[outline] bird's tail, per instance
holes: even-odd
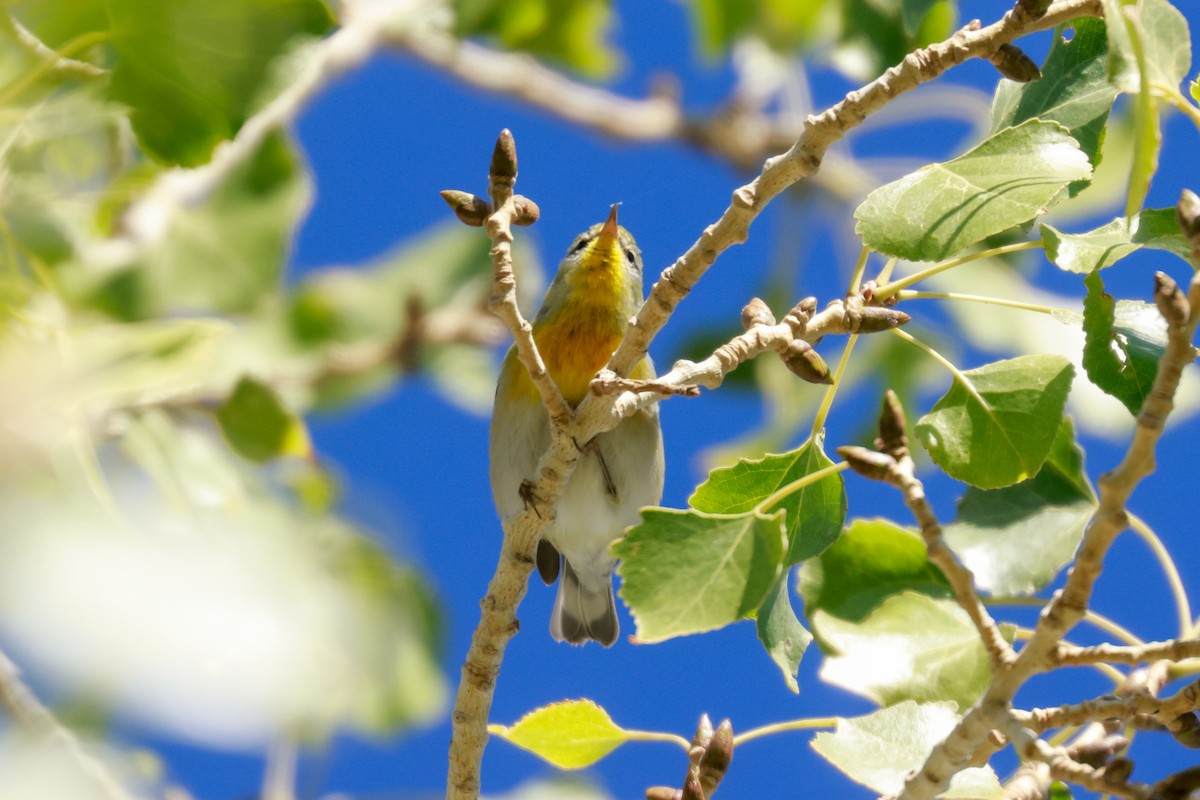
[[[554,639],[580,645],[591,638],[607,647],[616,641],[619,629],[610,576],[601,589],[591,589],[582,585],[577,574],[568,560],[564,559],[561,579],[550,623],[550,630]]]

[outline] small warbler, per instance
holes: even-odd
[[[549,585],[563,572],[549,627],[555,640],[581,644],[591,639],[610,647],[619,635],[611,579],[616,562],[608,546],[639,518],[638,509],[661,501],[665,464],[657,406],[652,406],[631,416],[583,447],[580,459],[558,501],[556,521],[545,530],[535,558],[540,576]],[[618,224],[615,204],[606,222],[592,226],[574,240],[549,287],[533,325],[533,335],[549,373],[567,402],[574,408],[585,398],[594,375],[603,368],[623,337],[629,321],[643,302],[641,254],[631,234]],[[550,444],[548,414],[514,347],[506,355],[499,376],[490,433],[490,476],[495,503],[502,519],[509,519],[523,511],[522,483],[536,479],[537,463]],[[647,356],[630,373],[634,379],[654,378],[654,367]]]

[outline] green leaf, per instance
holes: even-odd
[[[1083,366],[1089,379],[1105,392],[1119,399],[1133,415],[1138,414],[1157,374],[1158,363],[1167,345],[1166,323],[1155,306],[1139,301],[1116,301],[1104,291],[1103,280],[1097,271],[1086,276],[1087,295],[1084,300],[1084,328],[1085,336]]]
[[[805,602],[805,610],[810,619],[817,610],[851,621],[860,621],[886,598],[908,589],[937,597],[951,597],[949,584],[939,569],[928,561],[926,548],[920,536],[885,519],[855,519],[835,543],[817,558],[805,562],[799,570],[798,589]]]
[[[836,733],[819,732],[812,740],[812,747],[832,764],[853,780],[886,797],[899,795],[909,774],[921,768],[932,749],[946,738],[960,720],[951,703],[918,703],[906,701],[862,717],[838,720]],[[956,774],[942,797],[981,800],[1003,797],[1003,791],[996,775],[990,767],[966,769]]]
[[[996,362],[960,374],[949,390],[917,424],[917,437],[936,463],[953,478],[983,489],[1000,488],[1017,482],[1037,473],[1054,442],[1074,374],[1074,366],[1063,356],[1045,354],[1024,356]]]
[[[1149,80],[1177,88],[1186,76],[1191,63],[1190,36],[1186,17],[1167,0],[1140,0],[1128,5],[1118,0],[1103,0],[1104,16],[1112,22],[1107,29],[1109,41],[1108,75],[1113,85],[1124,92],[1136,93],[1140,91],[1140,78],[1138,48],[1143,51]],[[1141,43],[1134,43],[1135,34]]]
[[[969,488],[959,502],[957,520],[944,528],[945,541],[974,574],[978,589],[997,595],[1030,594],[1046,586],[1072,558],[1097,503],[1083,467],[1083,452],[1075,442],[1072,420],[1068,417],[1063,419],[1050,454],[1035,477],[1012,486],[993,490]]]
[[[865,244],[882,253],[915,261],[945,260],[987,237],[1033,219],[1062,197],[1070,182],[1091,178],[1091,166],[1076,142],[1058,123],[1029,120],[1015,127],[1003,129],[963,155],[945,163],[931,165],[872,192],[856,210],[856,231]]]
[[[637,626],[637,638],[646,643],[674,637],[716,629],[743,619],[762,605],[780,572],[786,542],[783,510],[770,515],[752,512],[738,515],[718,515],[682,510],[649,508],[641,510],[642,521],[611,547],[613,555],[622,560],[617,569],[623,580],[619,595],[629,605]]]
[[[1059,781],[1056,781],[1051,784],[1049,796],[1048,800],[1073,800],[1073,795],[1069,786]]]
[[[525,51],[552,60],[593,78],[600,78],[612,75],[620,59],[606,39],[613,24],[612,8],[608,0],[454,0],[455,32],[460,37],[483,36],[497,41],[506,48]]]
[[[605,710],[590,700],[582,699],[555,703],[532,711],[511,727],[494,724],[488,725],[488,732],[538,756],[560,769],[580,769],[596,763],[630,738],[628,733],[614,723]]]
[[[261,463],[285,455],[307,456],[311,449],[303,422],[289,411],[271,388],[246,375],[239,381],[232,393],[217,410],[216,417],[223,433],[232,448],[240,455],[252,461]]]
[[[830,650],[820,672],[823,680],[886,706],[906,700],[949,700],[958,703],[959,708],[967,708],[984,692],[991,677],[990,660],[976,629],[965,612],[952,600],[935,599],[923,594],[907,591],[887,598],[860,622],[845,620],[819,610],[811,618],[815,632]],[[1008,637],[1010,633],[1005,625],[1002,629]]]
[[[207,161],[215,145],[234,136],[251,113],[270,79],[273,61],[300,42],[325,34],[334,23],[327,8],[320,0],[173,0],[167,4],[156,0],[107,0],[108,40],[118,56],[112,73],[111,96],[130,107],[134,130],[147,153],[167,163],[194,167]]]
[[[997,87],[992,109],[992,134],[1034,118],[1062,124],[1078,143],[1081,150],[1094,167],[1099,164],[1100,147],[1109,113],[1118,91],[1109,83],[1107,73],[1107,36],[1104,20],[1084,17],[1056,29],[1054,42],[1042,68],[1042,79],[1026,83],[1001,80]],[[1071,194],[1075,193],[1086,184],[1082,182],[1071,185]],[[1074,31],[1069,41],[1063,35],[1068,31]]]
[[[689,499],[689,505],[699,511],[717,514],[738,514],[751,510],[777,490],[803,477],[833,464],[823,451],[821,436],[793,451],[780,455],[767,455],[757,460],[741,460],[734,466],[714,469]],[[798,490],[766,510],[786,509],[788,544],[785,565],[792,565],[819,553],[837,538],[845,519],[847,504],[843,477],[836,472]]]
[[[176,213],[162,243],[115,280],[127,282],[119,310],[127,318],[182,310],[207,310],[241,312],[253,310],[278,288],[294,229],[312,197],[310,181],[291,145],[279,134],[268,137],[254,157],[233,169],[222,184],[201,204]]]
[[[1047,257],[1062,269],[1078,273],[1087,273],[1107,267],[1144,247],[1172,253],[1190,264],[1190,245],[1180,231],[1174,208],[1145,209],[1132,218],[1119,217],[1100,227],[1082,234],[1064,233],[1044,222],[1041,227],[1041,234]]]
[[[756,626],[759,639],[782,672],[786,684],[791,691],[798,693],[799,689],[796,677],[802,657],[813,638],[811,633],[800,623],[791,604],[788,588],[788,572],[785,568],[776,581],[756,615]]]
[[[841,12],[840,39],[832,60],[845,73],[857,79],[868,80],[890,66],[899,62],[908,52],[944,38],[949,34],[954,22],[955,12],[953,3],[921,0],[844,0],[839,4]]]

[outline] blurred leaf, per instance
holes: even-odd
[[[885,519],[856,519],[820,557],[803,563],[798,574],[798,590],[805,602],[805,613],[810,619],[819,611],[851,621],[861,621],[886,598],[904,591],[914,591],[940,598],[951,596],[950,585],[939,569],[928,561],[926,548],[920,536]]]
[[[856,210],[856,231],[867,245],[880,252],[914,261],[933,261],[948,258],[992,235],[1033,219],[1061,197],[1069,183],[1091,177],[1091,167],[1075,141],[1059,124],[1030,119],[1016,127],[1002,130],[962,156],[945,163],[931,165],[872,192]]]
[[[490,242],[477,230],[452,222],[437,226],[362,266],[329,268],[313,273],[293,292],[285,311],[287,331],[299,349],[316,355],[342,352],[349,345],[375,354],[375,366],[325,375],[316,387],[316,404],[326,408],[341,405],[389,387],[402,373],[399,349],[403,340],[414,347],[402,365],[426,372],[446,398],[475,413],[490,410],[497,366],[488,343],[406,341],[412,323],[426,313],[479,315],[491,288]],[[518,268],[518,284],[524,299],[539,289],[541,274],[535,250],[527,236],[514,241],[514,263]]]
[[[948,736],[961,719],[951,703],[918,703],[906,701],[862,717],[838,720],[836,733],[819,732],[813,738],[812,747],[848,777],[882,795],[895,796],[900,794],[909,775],[923,766],[930,752]],[[947,790],[938,797],[983,800],[1003,797],[1003,790],[992,767],[966,768],[953,777]]]
[[[488,725],[488,732],[537,755],[560,769],[580,769],[596,763],[629,739],[628,733],[615,724],[606,712],[591,700],[582,699],[555,703],[530,712],[511,727],[494,724]]]
[[[1056,29],[1053,44],[1042,67],[1042,78],[1025,84],[1003,79],[998,84],[992,108],[991,134],[1034,118],[1062,124],[1075,140],[1093,167],[1100,163],[1100,147],[1109,113],[1117,94],[1107,77],[1107,36],[1104,20],[1084,17]],[[1087,182],[1071,184],[1071,195],[1076,194]],[[1069,40],[1063,37],[1069,30],[1074,32]]]
[[[967,708],[984,692],[991,678],[990,660],[976,630],[965,611],[952,600],[939,600],[909,590],[886,599],[860,622],[845,620],[819,610],[810,617],[816,633],[830,650],[820,672],[823,680],[886,706],[906,700],[929,701],[949,700],[957,703],[959,708]],[[1011,635],[1006,626],[1001,626],[1008,639]]]
[[[857,80],[869,80],[887,68],[899,62],[911,51],[945,38],[951,33],[955,20],[955,6],[953,2],[922,0],[841,0],[841,34],[832,59],[842,71]]]
[[[612,75],[620,58],[606,39],[613,24],[613,12],[608,0],[454,0],[455,30],[459,37],[482,36],[496,40],[506,49],[523,50],[562,64],[590,77],[600,78]]]
[[[917,424],[916,436],[936,463],[953,478],[983,489],[999,488],[1015,483],[1037,473],[1054,442],[1074,374],[1074,368],[1065,357],[1054,355],[1030,355],[997,362],[961,373],[949,390]]]
[[[760,38],[777,51],[790,52],[820,36],[829,26],[827,22],[837,5],[826,0],[813,0],[803,3],[797,3],[787,0],[691,0],[690,4],[697,28],[702,50],[711,58],[725,54],[737,40],[751,36]]]
[[[779,574],[786,544],[785,514],[782,510],[770,515],[751,512],[738,515],[717,515],[688,510],[643,508],[641,523],[629,529],[625,537],[612,545],[612,555],[622,560],[616,571],[623,577],[619,594],[628,605],[637,625],[637,638],[644,643],[717,629],[743,619],[761,606]]]
[[[1190,263],[1190,245],[1180,231],[1174,208],[1144,209],[1132,218],[1119,217],[1100,227],[1082,234],[1064,233],[1044,222],[1041,226],[1041,234],[1047,257],[1060,268],[1079,273],[1087,273],[1110,266],[1143,247],[1169,252]]]
[[[798,692],[797,673],[803,655],[813,638],[811,633],[800,623],[791,604],[788,583],[789,572],[785,567],[756,614],[756,625],[758,637],[773,660],[781,670],[786,684],[792,692]]]
[[[146,152],[165,163],[194,166],[207,162],[215,145],[234,136],[252,112],[270,75],[271,62],[304,39],[324,35],[334,23],[322,0],[173,0],[167,4],[155,0],[106,0],[108,39],[118,56],[112,74],[111,97],[130,106],[133,128]],[[75,0],[57,0],[56,5],[69,6]]]
[[[1035,477],[1012,486],[993,490],[968,489],[959,502],[957,520],[945,527],[944,534],[947,543],[974,574],[977,588],[995,595],[1030,594],[1044,588],[1073,556],[1096,505],[1093,493],[1083,467],[1083,451],[1075,442],[1072,422],[1068,417],[1063,419],[1050,454]]]
[[[1088,377],[1096,386],[1120,400],[1133,415],[1138,414],[1157,374],[1158,363],[1167,345],[1167,326],[1156,306],[1139,301],[1116,301],[1104,291],[1103,280],[1097,271],[1086,276],[1087,294],[1084,301],[1084,324],[1085,338],[1083,365]]]
[[[303,421],[287,409],[272,389],[251,377],[246,376],[240,379],[229,396],[216,411],[216,416],[225,437],[236,453],[252,461],[262,463],[281,456],[308,456],[312,451]]]
[[[362,634],[357,640],[356,664],[361,676],[352,694],[351,719],[358,728],[376,734],[390,734],[414,725],[430,723],[444,712],[449,690],[438,666],[438,656],[443,644],[442,615],[439,604],[421,575],[411,566],[395,563],[377,543],[345,526],[329,525],[324,538],[325,556],[335,574],[352,590],[358,603],[355,613]]]
[[[245,163],[238,165],[204,202],[175,214],[163,241],[128,272],[116,275],[99,293],[119,301],[113,309],[126,319],[184,309],[242,312],[253,310],[278,287],[293,232],[312,195],[310,182],[294,150],[283,136],[276,134],[267,138],[257,153]]]
[[[1191,63],[1190,37],[1186,17],[1166,0],[1138,0],[1130,5],[1117,0],[1103,0],[1105,18],[1114,21],[1108,28],[1108,75],[1113,85],[1123,92],[1136,93],[1140,91],[1139,49],[1143,51],[1149,80],[1177,88],[1186,76]],[[1141,43],[1137,44],[1133,41],[1135,31]],[[1132,31],[1128,21],[1133,23]]]
[[[591,783],[585,777],[559,774],[561,775],[528,781],[503,794],[489,794],[481,795],[481,800],[613,800],[612,796],[599,787]]]
[[[1051,785],[1048,800],[1073,800],[1073,795],[1069,786],[1059,781],[1054,781]]]
[[[833,464],[823,451],[823,435],[783,455],[767,455],[757,460],[740,460],[735,466],[714,469],[689,499],[689,505],[699,511],[717,514],[738,514],[750,511],[776,491],[801,478]],[[765,510],[786,509],[788,543],[785,564],[790,566],[819,553],[837,538],[845,519],[847,503],[842,474],[834,473],[798,490]]]
[[[426,347],[422,361],[421,368],[431,379],[444,397],[470,412],[479,415],[489,414],[492,408],[498,372],[497,365],[490,348],[484,345],[466,344],[441,344]]]

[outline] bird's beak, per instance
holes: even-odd
[[[613,203],[610,213],[599,234],[599,238],[607,241],[605,242],[616,242],[618,235],[618,205]]]

